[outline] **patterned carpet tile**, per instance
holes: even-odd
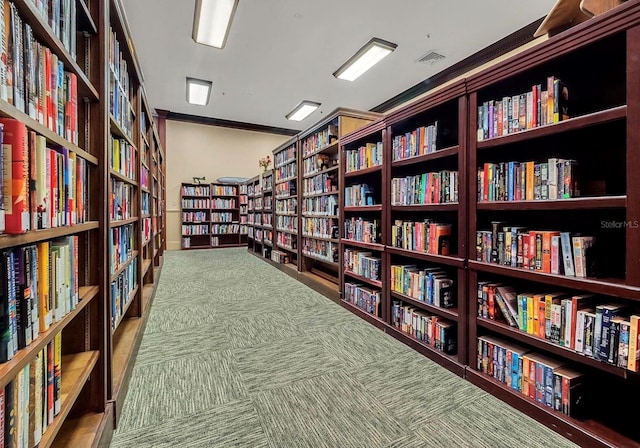
[[[150,364],[165,362],[177,358],[198,356],[202,354],[229,349],[232,345],[223,326],[218,324],[211,324],[202,326],[190,327],[169,332],[159,332],[145,333],[142,340],[136,360],[136,368]]]
[[[269,444],[252,403],[247,399],[213,407],[204,411],[184,417],[172,418],[159,425],[142,428],[126,432],[119,430],[115,432],[111,448],[174,448],[178,446],[182,448],[270,448]]]
[[[219,307],[214,304],[209,303],[202,305],[188,304],[183,304],[161,307],[152,307],[146,327],[145,334],[161,332],[171,332],[185,328],[211,325],[220,323],[220,318]]]
[[[335,448],[370,448],[385,447],[402,435],[403,429],[369,393],[342,373],[338,372],[299,381],[285,387],[260,393],[254,396],[254,402],[261,422],[273,447],[284,448]]]
[[[232,356],[230,352],[216,352],[189,358],[183,358],[171,360],[161,363],[146,365],[142,368],[136,367],[132,376],[125,406],[123,410],[118,430],[123,432],[160,424],[177,417],[197,414],[217,405],[239,400],[248,396]]]
[[[284,340],[296,340],[300,335],[299,331],[288,318],[278,313],[269,313],[254,315],[248,313],[239,317],[229,318],[229,315],[223,322],[225,331],[230,342],[234,348],[240,348],[266,344]]]
[[[293,338],[286,340],[240,349],[234,351],[239,372],[249,392],[253,393],[287,386],[294,382],[339,370],[344,365],[341,361],[325,350],[320,342],[312,339],[300,338]]]

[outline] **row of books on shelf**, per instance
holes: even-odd
[[[298,228],[297,229],[298,222],[297,217],[293,216],[276,216],[276,228],[279,230],[287,230],[297,232]]]
[[[452,225],[448,223],[444,223],[428,219],[421,222],[409,221],[395,220],[391,230],[391,245],[398,248],[427,254],[450,255],[450,251],[452,231]]]
[[[182,196],[199,196],[210,197],[210,186],[208,185],[189,186],[183,185],[181,191]]]
[[[234,213],[224,212],[217,212],[215,213],[211,213],[211,221],[215,223],[216,222],[230,222],[234,220]]]
[[[210,221],[208,212],[198,211],[191,212],[182,212],[182,221],[192,223],[202,223]]]
[[[456,296],[454,288],[454,281],[447,272],[439,268],[422,268],[414,264],[408,265],[391,265],[390,290],[404,295],[421,302],[441,308],[455,308],[456,304]]]
[[[351,303],[365,312],[376,317],[382,317],[382,297],[380,291],[358,283],[345,282],[344,287],[344,300]]]
[[[455,355],[457,351],[457,329],[455,323],[411,306],[404,304],[400,301],[394,301],[392,305],[392,317],[391,321],[393,326],[402,332],[418,340],[422,341],[427,345],[436,350],[449,355]]]
[[[421,126],[410,132],[394,136],[392,143],[392,160],[396,161],[433,153],[437,151],[437,141],[438,123],[437,120],[434,124],[426,126]]]
[[[302,220],[302,232],[304,236],[327,238],[333,238],[335,239],[339,237],[339,233],[336,219],[316,218],[310,218],[304,217]]]
[[[533,161],[523,162],[516,162],[486,163],[477,172],[478,193],[477,198],[479,202],[503,201],[544,200],[570,199],[580,195],[580,191],[577,173],[578,165],[577,161],[570,159],[550,158],[546,161],[538,163]]]
[[[54,35],[60,40],[64,47],[70,54],[73,60],[76,56],[76,34],[77,30],[76,13],[76,2],[69,0],[30,0],[36,9],[49,26]]]
[[[326,195],[324,196],[320,196],[308,198],[304,198],[302,202],[302,214],[308,216],[338,216],[338,199],[337,195]]]
[[[150,181],[150,175],[149,177],[150,171],[143,165],[141,166],[140,175],[140,187],[149,189]]]
[[[48,148],[45,138],[26,128],[25,124],[17,120],[6,118],[0,118],[0,186],[0,232],[12,234],[20,234],[31,230],[73,225],[87,221],[88,216],[87,203],[88,166],[85,160],[65,148]]]
[[[339,261],[339,245],[335,243],[327,241],[318,240],[310,238],[303,238],[302,247],[302,253],[307,256],[331,263],[335,263]]]
[[[126,309],[127,305],[133,298],[131,295],[138,285],[137,276],[137,266],[138,260],[134,259],[118,276],[115,280],[111,282],[111,288],[110,292],[111,296],[111,328],[115,329],[122,318]]]
[[[262,192],[262,188],[260,184],[249,184],[247,187],[247,195],[249,196],[253,196],[260,195]]]
[[[183,198],[181,202],[181,207],[184,209],[211,209],[211,200],[207,199],[185,199]]]
[[[78,143],[77,75],[64,71],[64,64],[50,49],[36,40],[30,24],[24,22],[14,2],[3,1],[0,7],[0,34],[2,41],[0,48],[2,63],[0,63],[0,97],[41,124],[74,144]]]
[[[290,263],[290,255],[287,253],[274,249],[271,251],[271,255],[270,257],[272,261],[283,264]]]
[[[393,178],[391,184],[391,201],[392,205],[410,205],[433,204],[457,203],[459,193],[458,189],[459,181],[459,175],[458,171],[443,170],[439,172],[432,172],[398,178]]]
[[[563,121],[569,119],[569,90],[567,85],[555,76],[548,76],[546,82],[546,90],[543,90],[543,84],[535,84],[527,91],[518,95],[506,96],[499,100],[488,100],[478,107],[477,141],[481,141]]]
[[[568,232],[531,230],[521,226],[510,226],[500,221],[493,221],[491,231],[476,231],[476,260],[484,262],[503,265],[559,275],[582,277],[594,276],[596,274],[595,237],[575,234]]]
[[[276,232],[276,242],[278,246],[286,249],[293,250],[297,250],[297,236],[289,233],[284,233]]]
[[[135,249],[135,228],[133,224],[126,225],[110,229],[109,237],[110,249],[110,272],[112,275],[119,269],[121,265],[127,262],[132,255]]]
[[[344,191],[344,199],[345,207],[364,206],[368,206],[375,205],[374,188],[372,185],[367,183],[368,184],[358,184],[347,186]]]
[[[137,161],[137,151],[135,147],[129,144],[126,140],[117,138],[110,136],[110,155],[109,159],[112,169],[134,181],[136,180]]]
[[[323,173],[310,178],[304,179],[303,184],[303,196],[326,193],[333,193],[338,194],[338,176],[336,172],[331,172],[329,173]]]
[[[368,251],[349,249],[344,249],[344,255],[343,266],[345,270],[366,278],[377,281],[380,281],[381,275],[381,270],[382,262],[381,258],[374,256],[372,252]]]
[[[275,189],[275,193],[276,199],[285,198],[292,196],[297,196],[297,185],[295,180],[292,181],[286,181],[282,183],[276,184]]]
[[[240,225],[236,223],[234,224],[215,224],[211,226],[211,234],[238,234],[240,230]]]
[[[381,235],[381,221],[377,219],[370,220],[360,217],[352,217],[344,220],[344,238],[354,241],[379,244]]]
[[[125,133],[130,137],[133,135],[133,111],[131,103],[133,96],[131,83],[128,71],[128,64],[120,48],[120,44],[115,33],[111,27],[109,29],[109,64],[110,70],[109,83],[109,110],[115,120]]]
[[[216,184],[212,185],[212,195],[215,196],[236,196],[238,195],[238,191],[237,186],[225,185],[214,185]]]
[[[333,167],[337,168],[339,163],[337,152],[336,154],[315,154],[303,160],[303,176],[309,176],[327,170]]]
[[[183,224],[181,230],[183,236],[192,235],[192,236],[197,235],[208,235],[211,233],[209,224]]]
[[[566,366],[563,362],[541,354],[499,338],[488,336],[480,336],[477,341],[477,370],[491,377],[524,396],[558,412],[577,418],[583,418],[585,409],[588,402],[585,392],[585,375]]]
[[[276,207],[275,211],[276,215],[279,214],[297,214],[297,201],[295,198],[293,199],[282,200],[276,201]]]
[[[78,236],[72,236],[45,242],[3,250],[0,255],[2,290],[2,299],[0,321],[0,363],[13,359],[20,349],[25,348],[38,338],[40,333],[49,329],[50,325],[59,321],[76,307],[79,301]]]
[[[148,215],[151,213],[150,204],[150,194],[146,192],[142,191],[140,196],[141,200],[141,214],[144,215]]]
[[[268,173],[264,175],[262,179],[263,193],[266,194],[272,191],[273,185],[273,175],[270,173]]]
[[[276,169],[288,163],[295,162],[297,155],[297,146],[293,145],[279,152],[274,155],[274,166]]]
[[[635,314],[631,307],[594,294],[574,294],[563,292],[550,292],[542,293],[522,292],[518,293],[513,286],[497,282],[478,282],[477,292],[478,302],[478,316],[494,320],[505,320],[509,325],[527,333],[595,359],[633,371],[638,371],[640,358],[639,345],[640,314]]]
[[[345,172],[348,173],[376,166],[381,166],[383,162],[383,145],[381,141],[376,143],[368,143],[353,150],[345,150]]]
[[[211,208],[214,209],[233,209],[237,208],[237,200],[235,199],[213,199],[211,202]]]
[[[136,212],[134,202],[135,191],[134,186],[130,184],[115,178],[111,178],[111,194],[109,203],[110,219],[112,221],[123,220],[128,219],[134,216]]]
[[[308,156],[334,143],[338,138],[338,122],[333,122],[323,129],[311,135],[303,140],[302,147],[302,151],[303,157]]]
[[[59,331],[50,342],[31,359],[0,391],[0,414],[2,418],[2,432],[0,436],[2,445],[6,447],[32,447],[39,446],[43,436],[53,424],[56,417],[61,412],[62,396],[62,335]]]

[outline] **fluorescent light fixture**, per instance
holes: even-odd
[[[333,74],[334,77],[352,82],[396,49],[397,45],[377,38],[373,38],[361,48]]]
[[[204,80],[196,79],[187,77],[187,102],[191,104],[204,106],[208,104],[210,96],[212,86],[212,82]]]
[[[238,0],[196,0],[194,20],[192,37],[195,42],[222,49],[226,42],[232,20],[238,5]]]
[[[293,110],[286,115],[286,119],[294,121],[302,121],[319,107],[322,104],[320,103],[304,100],[297,105]]]

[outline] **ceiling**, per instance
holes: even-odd
[[[414,0],[375,1],[365,0],[240,0],[225,47],[221,50],[195,43],[191,38],[195,0],[122,0],[142,69],[148,98],[153,107],[177,113],[297,130],[308,128],[338,106],[368,110],[547,14],[556,0],[460,0],[456,1]],[[373,36],[398,44],[397,49],[372,69],[353,82],[336,79],[331,74]],[[211,100],[207,106],[196,106],[186,103],[186,76],[213,81]],[[323,103],[319,109],[301,122],[287,121],[285,117],[302,99]],[[432,50],[444,55],[445,59],[431,65],[416,62]]]

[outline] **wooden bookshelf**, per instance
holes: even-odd
[[[240,186],[236,184],[211,183],[210,234],[210,243],[212,248],[227,247],[237,247],[241,245],[240,218]]]
[[[286,261],[297,269],[299,260],[298,253],[299,239],[298,235],[299,225],[298,215],[300,202],[299,203],[300,184],[298,180],[300,157],[299,159],[298,137],[294,136],[273,150],[274,168],[274,215],[273,219],[274,233],[272,259]]]
[[[479,386],[530,415],[581,446],[640,446],[640,430],[621,404],[640,396],[640,376],[636,373],[557,344],[546,338],[509,326],[499,313],[494,321],[486,317],[475,296],[479,282],[497,282],[513,286],[518,293],[551,293],[559,290],[570,295],[595,294],[593,305],[616,302],[631,306],[630,313],[638,313],[640,270],[636,247],[640,247],[640,232],[632,225],[609,229],[605,224],[618,221],[634,224],[640,215],[639,155],[636,149],[640,141],[638,127],[640,116],[639,87],[633,80],[640,71],[640,64],[635,55],[640,49],[640,3],[631,1],[556,36],[467,79],[469,106],[469,152],[467,170],[469,181],[469,264],[468,336],[469,358],[468,378]],[[535,401],[508,387],[486,373],[475,363],[480,349],[478,337],[487,336],[506,344],[514,344],[563,362],[567,366],[582,374],[594,387],[584,392],[584,401],[592,403],[580,421]],[[504,226],[526,226],[530,230],[554,230],[595,236],[599,268],[587,278],[553,274],[543,266],[536,270],[488,259],[475,250],[479,231],[491,230],[491,221],[503,222],[497,228],[500,233]],[[579,166],[580,194],[566,199],[547,199],[546,189],[525,200],[487,202],[478,184],[478,171],[488,164],[533,161],[546,166],[555,157],[577,161]],[[540,125],[515,133],[496,133],[488,139],[478,115],[485,102],[532,91],[538,83],[548,92],[547,78],[557,77],[568,86],[571,102],[567,121],[540,120]],[[581,68],[595,58],[601,61],[586,78]],[[591,185],[597,181],[599,188],[591,192]],[[534,147],[546,149],[536,153]]]
[[[248,223],[247,227],[248,231],[247,238],[247,242],[248,250],[253,253],[262,254],[262,235],[261,231],[262,215],[262,189],[261,176],[259,175],[250,179],[245,183],[246,187],[248,204],[247,207],[247,213]]]
[[[310,278],[317,277],[327,279],[335,283],[335,294],[339,295],[341,270],[340,225],[338,216],[342,207],[341,191],[344,184],[343,159],[341,152],[342,139],[346,135],[380,118],[380,114],[343,108],[338,108],[323,119],[298,135],[298,147],[299,161],[298,165],[299,191],[299,219],[298,228],[309,234],[315,234],[321,237],[300,236],[298,255],[301,261],[298,265],[299,271],[308,273]],[[321,210],[325,215],[317,214]],[[313,232],[314,228],[321,230]]]

